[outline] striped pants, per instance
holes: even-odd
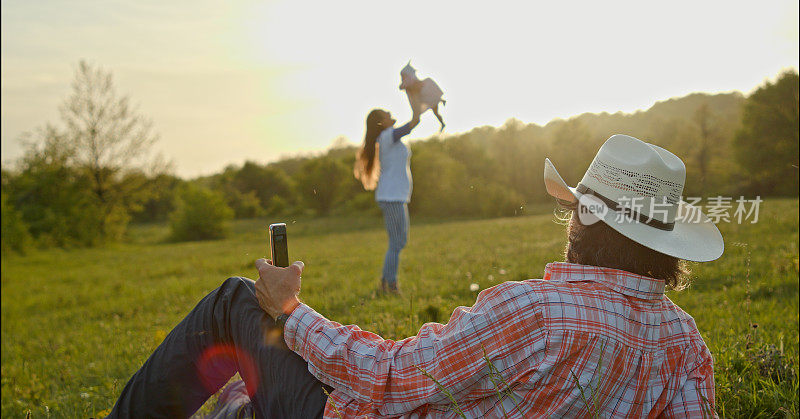
[[[386,228],[388,235],[388,248],[385,256],[382,275],[384,280],[389,284],[396,284],[397,280],[397,273],[399,262],[399,254],[406,244],[409,230],[409,216],[406,202],[395,202],[379,201],[378,203],[383,212]]]

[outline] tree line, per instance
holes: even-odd
[[[150,153],[155,140],[150,122],[129,105],[129,98],[116,95],[110,72],[80,62],[71,93],[61,108],[61,125],[49,124],[26,138],[26,153],[13,167],[2,171],[2,252],[22,251],[31,246],[92,246],[123,239],[129,222],[169,222],[174,241],[224,237],[226,220],[232,218],[379,214],[372,192],[364,191],[351,172],[357,147],[340,144],[321,154],[287,159],[265,165],[250,161],[227,167],[218,174],[189,180],[174,176],[160,158]],[[549,202],[542,180],[543,160],[549,156],[569,184],[577,184],[601,144],[612,134],[624,133],[661,146],[681,157],[687,165],[686,196],[798,196],[798,74],[790,70],[765,83],[747,97],[738,92],[712,95],[697,93],[656,103],[649,110],[632,113],[587,113],[567,119],[557,119],[543,126],[510,119],[501,127],[481,126],[464,133],[442,137],[436,136],[411,142],[414,186],[410,210],[413,214],[436,217],[467,216],[490,217],[522,215],[530,204]]]

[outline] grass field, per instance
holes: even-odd
[[[229,240],[165,244],[166,226],[137,226],[132,229],[131,243],[100,249],[42,251],[26,256],[3,257],[2,264],[2,417],[23,417],[29,409],[35,417],[90,417],[110,408],[126,381],[172,328],[203,296],[231,275],[256,276],[252,261],[267,254],[265,227],[270,221],[287,221],[291,258],[305,261],[302,298],[319,312],[341,323],[354,323],[389,338],[407,337],[426,321],[446,321],[455,306],[472,304],[477,293],[469,290],[473,282],[483,289],[508,280],[539,278],[546,263],[563,259],[564,227],[554,222],[553,213],[487,220],[413,220],[409,242],[401,257],[401,297],[375,297],[386,238],[380,217],[285,220],[248,220],[236,222]],[[714,356],[719,415],[734,417],[798,417],[798,200],[768,200],[762,204],[758,224],[720,224],[727,250],[719,261],[693,265],[693,287],[667,295],[694,317]]]

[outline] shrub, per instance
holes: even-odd
[[[0,246],[3,255],[15,252],[24,254],[31,244],[31,238],[27,226],[23,221],[19,213],[12,207],[8,201],[6,192],[3,190],[1,200],[0,219],[2,223]]]
[[[255,191],[241,192],[236,189],[228,187],[222,192],[225,202],[233,211],[235,218],[255,218],[263,215],[264,210],[260,201],[256,195]]]
[[[270,197],[266,211],[266,214],[273,216],[278,215],[282,215],[286,214],[289,210],[289,205],[287,201],[280,196],[277,195]]]
[[[740,127],[735,136],[733,146],[738,162],[748,175],[751,184],[750,189],[761,195],[797,196],[800,179],[798,172],[798,155],[800,111],[798,107],[798,91],[800,84],[800,78],[796,72],[789,71],[781,74],[775,83],[767,82],[756,90],[745,102]]]
[[[83,171],[70,165],[71,152],[69,145],[64,142],[62,138],[50,131],[46,131],[41,134],[44,139],[43,143],[31,143],[19,163],[18,171],[4,181],[4,190],[8,195],[8,204],[17,211],[37,245],[42,247],[57,246],[66,247],[95,245],[104,242],[109,234],[118,235],[127,223],[126,215],[107,210],[95,197],[91,189],[91,183]]]
[[[170,216],[170,222],[172,233],[172,239],[176,241],[189,240],[202,240],[224,238],[227,232],[226,222],[233,217],[233,211],[225,203],[221,194],[204,187],[193,184],[187,184],[178,191],[175,203],[175,209]]]
[[[297,187],[305,208],[313,210],[319,215],[327,215],[342,199],[342,195],[352,178],[351,170],[340,161],[329,157],[319,157],[306,162],[297,177]]]

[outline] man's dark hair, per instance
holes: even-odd
[[[581,224],[577,211],[573,211],[567,227],[568,241],[565,250],[565,262],[618,269],[644,276],[664,280],[667,287],[676,290],[680,290],[688,287],[689,270],[685,261],[656,251],[635,242],[619,233],[602,221],[589,225]]]

